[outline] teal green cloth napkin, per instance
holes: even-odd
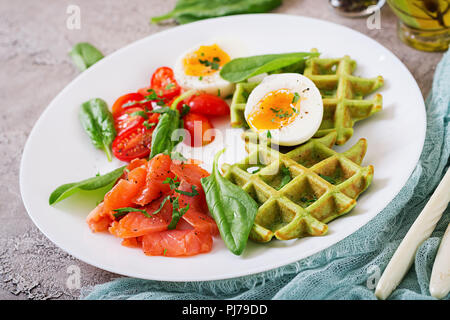
[[[82,297],[86,299],[234,299],[242,300],[247,299],[375,299],[374,288],[377,280],[410,227],[423,208],[448,167],[450,148],[450,52],[447,52],[437,67],[431,92],[426,100],[427,116],[427,134],[420,161],[405,186],[390,204],[370,222],[353,234],[334,245],[314,255],[283,267],[254,275],[226,280],[203,282],[164,282],[127,278],[120,278],[108,283],[99,285],[83,293]],[[422,244],[416,254],[414,264],[399,286],[391,295],[389,299],[432,299],[429,293],[429,281],[434,260],[440,241],[450,220],[450,206],[446,211],[429,239]],[[409,137],[405,131],[405,140]]]

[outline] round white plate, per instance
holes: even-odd
[[[404,185],[418,161],[425,137],[426,119],[423,97],[413,77],[401,61],[385,48],[373,40],[346,27],[306,17],[272,14],[234,16],[207,20],[178,27],[145,38],[115,52],[81,74],[52,101],[33,128],[25,147],[21,164],[20,181],[22,198],[30,217],[43,233],[58,246],[79,259],[97,267],[126,276],[168,281],[197,281],[229,278],[257,273],[287,264],[309,256],[334,244],[354,232],[378,214],[395,196]],[[53,206],[48,205],[48,196],[59,185],[93,176],[98,172],[105,173],[122,164],[116,160],[109,164],[102,152],[94,148],[79,123],[78,112],[81,103],[93,97],[101,97],[111,105],[118,96],[148,85],[152,71],[163,65],[172,66],[181,53],[199,43],[208,42],[215,39],[226,39],[233,42],[246,55],[306,51],[316,47],[325,57],[338,57],[348,54],[359,63],[355,74],[367,77],[384,76],[386,84],[379,92],[384,96],[383,111],[356,124],[354,136],[341,149],[347,149],[363,136],[368,142],[368,149],[363,165],[374,164],[375,174],[372,185],[358,200],[357,207],[347,215],[329,223],[329,233],[321,237],[311,237],[283,242],[274,240],[268,244],[249,243],[243,255],[237,257],[227,250],[220,238],[215,238],[212,252],[187,258],[148,257],[140,250],[121,246],[119,239],[107,233],[91,233],[84,219],[97,202],[85,194],[78,194]],[[237,160],[245,155],[238,129],[227,133],[225,143],[220,139],[188,156],[201,157],[205,162],[205,168],[210,169],[210,161],[215,151],[228,146],[224,161]],[[214,123],[224,132],[228,127],[228,118]]]

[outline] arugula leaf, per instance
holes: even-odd
[[[175,19],[179,23],[183,24],[192,22],[203,19],[229,15],[251,13],[265,13],[281,5],[282,0],[229,0],[225,1],[221,0],[178,0],[173,10],[164,15],[151,18],[151,23],[157,23],[169,19]]]
[[[229,250],[236,255],[240,255],[246,247],[249,234],[253,226],[258,208],[256,201],[247,193],[243,189],[229,181],[220,174],[218,167],[218,159],[225,149],[215,155],[212,172],[210,176],[201,179],[201,183],[206,195],[206,199],[208,206],[210,212],[216,222],[220,232],[221,236]]]
[[[99,98],[95,98],[83,103],[79,112],[79,118],[83,127],[89,136],[95,147],[103,150],[106,154],[109,161],[112,159],[110,146],[116,135],[113,117],[107,106],[106,102]]]
[[[60,186],[54,190],[51,194],[49,198],[49,204],[52,205],[68,197],[81,190],[94,190],[102,188],[117,181],[123,173],[126,166],[124,166],[103,175],[97,175],[94,177],[77,182],[65,184]]]
[[[269,73],[298,63],[304,61],[308,58],[318,56],[320,53],[312,52],[293,52],[295,53],[273,54],[259,55],[255,56],[239,58],[234,59],[224,65],[220,71],[220,76],[224,79],[230,82],[240,82],[257,75],[264,73]]]
[[[78,67],[81,72],[85,70],[103,58],[104,56],[99,50],[90,44],[85,42],[77,43],[69,53],[69,55],[72,59],[73,63]]]

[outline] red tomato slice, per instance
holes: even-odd
[[[217,96],[211,94],[203,93],[204,94],[195,95],[191,96],[186,104],[190,107],[190,112],[197,113],[209,116],[223,116],[228,115],[230,111],[228,104],[224,100]]]
[[[131,107],[141,107],[146,110],[151,111],[153,108],[153,101],[149,101],[142,103],[137,103],[144,100],[145,100],[145,95],[137,92],[136,93],[132,93],[126,94],[118,98],[115,102],[112,107],[112,111],[113,117],[115,117],[119,115],[119,114],[123,112],[123,110]]]
[[[163,99],[166,103],[176,96],[180,95],[181,88],[178,84],[175,79],[173,70],[168,67],[159,67],[153,74],[151,80],[151,87],[159,97]]]
[[[204,116],[200,114],[190,112],[183,117],[184,124],[184,128],[188,131],[190,135],[190,140],[188,136],[184,139],[185,143],[195,147],[210,144],[214,139],[214,132],[212,132],[213,127],[209,119]]]
[[[123,95],[117,99],[114,103],[112,107],[112,113],[114,117],[121,113],[123,109],[123,106],[127,104],[139,101],[142,101],[145,97],[139,93],[129,93],[124,95]]]
[[[152,135],[154,127],[148,129],[142,124],[124,132],[115,138],[112,145],[112,150],[114,155],[120,160],[128,162],[136,158],[143,158],[149,155],[151,146]]]
[[[143,116],[139,115],[131,115],[135,112],[145,112],[144,108],[131,106],[122,110],[114,119],[115,127],[118,136],[119,135],[128,130],[138,125],[142,124],[145,120]]]

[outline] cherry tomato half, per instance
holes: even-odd
[[[125,108],[121,113],[114,117],[114,122],[117,135],[119,135],[128,130],[138,125],[142,124],[145,120],[143,116],[137,114],[144,112],[146,114],[143,107],[132,107]],[[135,113],[135,115],[132,114]]]
[[[188,114],[183,117],[184,124],[184,128],[188,131],[190,135],[190,140],[188,136],[184,140],[186,144],[196,147],[206,145],[210,143],[214,140],[214,136],[213,127],[209,119],[204,116],[203,115],[189,112]]]
[[[116,137],[112,144],[112,150],[114,155],[120,160],[129,162],[130,161],[137,158],[143,158],[149,155],[150,153],[151,144],[154,127],[148,128],[141,124],[124,132]]]
[[[128,108],[131,107],[135,107],[139,106],[148,110],[152,110],[153,108],[153,101],[149,101],[142,103],[138,103],[141,101],[145,100],[145,96],[137,92],[135,93],[130,93],[123,95],[116,100],[112,107],[112,111],[113,117],[115,117],[120,114],[123,110]]]
[[[168,67],[159,67],[153,74],[151,80],[151,87],[159,97],[163,99],[165,102],[169,101],[180,94],[182,88],[178,84],[175,79],[173,70]]]
[[[202,93],[204,94],[194,95],[188,99],[187,104],[190,108],[191,112],[205,115],[210,116],[223,116],[228,115],[230,111],[228,104],[224,100],[217,96],[212,94]]]

